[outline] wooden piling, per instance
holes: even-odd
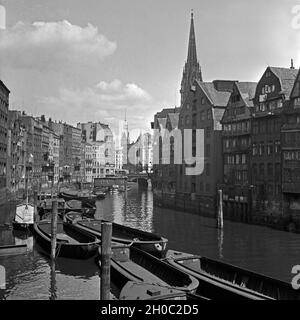
[[[125,194],[125,198],[127,201],[127,177],[126,177],[124,182]]]
[[[217,228],[222,229],[223,229],[223,195],[222,190],[218,190],[219,200],[217,216]]]
[[[56,242],[57,224],[58,207],[58,203],[56,199],[53,199],[52,204],[52,210],[51,229],[51,259],[55,259],[56,255]]]
[[[112,227],[112,223],[110,222],[103,222],[101,225],[101,281],[101,286],[100,299],[103,300],[110,300],[110,275],[111,254],[111,249]]]
[[[34,217],[35,221],[39,221],[39,217],[37,207],[38,198],[38,194],[37,190],[34,190]]]

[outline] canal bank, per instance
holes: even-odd
[[[255,205],[255,201],[250,208],[248,204],[242,201],[224,201],[223,204],[224,219],[231,221],[263,226],[278,230],[296,233],[300,233],[300,218],[298,215],[284,214],[276,215],[266,211],[257,211],[252,209]],[[197,214],[201,216],[216,219],[217,211],[216,199],[212,199],[211,197],[202,197],[200,198],[195,195],[186,193],[181,193],[179,194],[154,191],[154,206],[166,208],[172,208],[173,210],[182,211],[189,213]]]
[[[175,250],[188,252],[216,259],[264,274],[268,276],[290,282],[292,277],[291,271],[293,266],[300,264],[300,235],[274,230],[264,227],[225,220],[223,232],[215,228],[215,219],[190,213],[154,206],[154,196],[151,190],[140,190],[132,185],[126,200],[124,193],[118,193],[108,194],[105,199],[97,202],[96,218],[110,220],[131,227],[163,235],[169,240],[168,247]],[[6,266],[7,274],[7,285],[2,298],[9,299],[84,299],[99,300],[100,290],[99,270],[93,258],[86,261],[78,261],[71,259],[58,258],[55,268],[55,273],[51,272],[50,262],[41,249],[35,242],[32,235],[25,239],[9,230],[0,230],[1,243],[20,243],[27,241],[29,249],[27,254],[14,257],[0,258],[0,265]],[[0,216],[13,217],[15,207],[11,206],[11,212],[7,213],[8,207],[3,212],[3,207],[0,208]]]

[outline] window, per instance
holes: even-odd
[[[261,142],[259,145],[259,154],[260,156],[264,155],[264,142]]]
[[[239,164],[240,164],[240,155],[236,155],[236,162],[234,163]]]
[[[268,171],[268,176],[271,177],[273,176],[273,164],[269,163],[268,162],[267,173]]]
[[[206,165],[206,175],[209,176],[210,176],[210,165],[208,162]]]
[[[195,127],[196,127],[197,123],[196,114],[195,112],[192,116],[192,126]]]
[[[262,163],[260,164],[259,165],[259,174],[262,178],[264,175],[264,164]]]
[[[206,144],[205,156],[208,157],[210,157],[210,144]]]
[[[275,141],[275,153],[279,153],[280,151],[280,141]]]
[[[268,155],[272,155],[273,153],[273,142],[269,142],[267,146],[267,153]]]
[[[206,192],[210,192],[210,184],[208,183],[206,183]]]
[[[258,152],[257,148],[257,144],[255,143],[253,143],[252,148],[252,152],[253,156],[256,156]]]
[[[207,110],[207,120],[211,120],[212,116],[211,110],[209,110],[211,109]]]
[[[191,185],[191,193],[195,193],[196,191],[196,184],[193,182]]]
[[[190,123],[190,118],[187,114],[185,117],[185,125],[189,125]]]
[[[206,138],[210,138],[211,134],[211,127],[207,127],[206,130]]]
[[[282,108],[283,107],[283,103],[282,100],[278,100],[277,103],[277,108]]]
[[[201,104],[204,105],[205,103],[205,98],[203,96],[201,99]]]
[[[200,114],[200,120],[203,121],[205,120],[205,115],[204,111],[201,111]]]
[[[242,164],[246,164],[247,161],[246,156],[245,154],[242,154],[242,156],[241,160]]]

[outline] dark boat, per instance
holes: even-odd
[[[100,241],[95,237],[89,233],[80,231],[79,233],[71,224],[63,222],[57,222],[57,239],[56,256],[77,259],[86,259],[91,257],[96,254]],[[37,243],[50,255],[51,249],[51,221],[42,221],[34,224],[34,234],[36,238]]]
[[[94,205],[96,201],[96,196],[92,193],[88,191],[84,191],[68,190],[64,190],[60,192],[59,196],[65,200],[65,201],[72,200],[77,200]]]
[[[166,259],[171,265],[188,274],[196,278],[199,282],[199,286],[194,296],[203,295],[211,299],[230,300],[230,299],[241,300],[300,300],[300,292],[292,288],[291,284],[259,274],[219,261],[200,256],[169,250]]]
[[[45,216],[50,213],[52,213],[52,199],[45,199],[41,201],[40,202],[37,207],[37,210],[40,217],[40,220],[45,219]],[[55,199],[58,203],[58,213],[60,214],[64,214],[65,210],[65,201],[66,200],[58,198],[60,199]]]
[[[116,223],[112,223],[112,240],[119,243],[127,244],[131,244],[136,247],[149,253],[160,258],[164,258],[167,250],[167,244],[168,240],[158,235],[132,228],[122,225]],[[80,217],[74,213],[65,215],[65,217],[67,222],[71,223],[75,223],[77,227],[81,229],[89,232],[101,240],[101,226],[102,220],[92,219],[80,219]]]
[[[72,212],[76,212],[80,213],[84,216],[92,218],[94,217],[96,211],[96,207],[92,204],[89,203],[76,200],[70,200],[65,202],[65,212],[67,213]]]
[[[9,256],[23,254],[27,252],[27,245],[25,244],[21,244],[23,245],[1,245],[0,248],[0,257],[5,256]]]
[[[104,192],[100,190],[94,190],[94,192],[93,192],[96,197],[97,200],[101,200],[105,199],[105,195],[106,196],[105,192]]]
[[[196,279],[177,269],[165,262],[135,247],[126,245],[112,246],[111,271],[111,278],[114,288],[119,288],[120,293],[116,295],[121,299],[186,299],[186,293],[191,293],[195,292],[199,284]],[[99,258],[99,265],[101,269],[101,261]],[[101,255],[101,248],[99,248],[99,255]]]

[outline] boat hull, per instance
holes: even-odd
[[[159,258],[164,258],[167,251],[167,244],[168,240],[162,237],[146,232],[136,229],[114,223],[112,223],[113,228],[112,233],[112,240],[116,242],[121,243],[128,245],[132,244],[134,246],[141,250],[145,251]],[[89,232],[95,236],[99,239],[101,239],[101,220],[91,219],[80,220],[80,218],[73,220],[75,219],[66,213],[66,221],[70,223],[75,222],[76,226],[81,229]]]
[[[221,262],[204,257],[187,254],[174,251],[167,252],[167,261],[173,266],[186,273],[196,278],[199,282],[199,286],[195,296],[202,295],[210,299],[219,300],[275,300],[280,298],[289,300],[300,299],[300,293],[292,289],[290,285],[278,280],[272,279],[268,277]]]
[[[187,294],[195,292],[199,284],[197,280],[186,273],[182,272],[165,262],[137,248],[128,246],[113,247],[112,250],[113,254],[111,260],[111,278],[114,285],[116,287],[122,292],[129,282],[147,286],[155,285],[158,292],[152,292],[151,299],[156,299],[154,296],[157,295],[157,299],[164,299],[161,297],[176,291]],[[164,292],[164,288],[172,289],[170,290],[172,291]],[[126,296],[130,296],[129,291]]]
[[[21,244],[23,245],[12,245],[0,246],[0,256],[11,256],[16,255],[23,254],[27,252],[27,245],[25,244]]]
[[[99,246],[100,241],[88,234],[78,233],[76,229],[73,228],[73,226],[67,223],[58,223],[58,228],[60,227],[69,236],[77,239],[83,241],[76,244],[70,243],[66,243],[57,239],[57,243],[56,252],[57,256],[62,257],[76,259],[87,259],[95,255]],[[47,229],[51,228],[51,222],[41,222],[38,224],[34,224],[34,234],[37,242],[50,256],[51,250],[51,233],[45,232],[40,226],[46,223],[49,225]]]

